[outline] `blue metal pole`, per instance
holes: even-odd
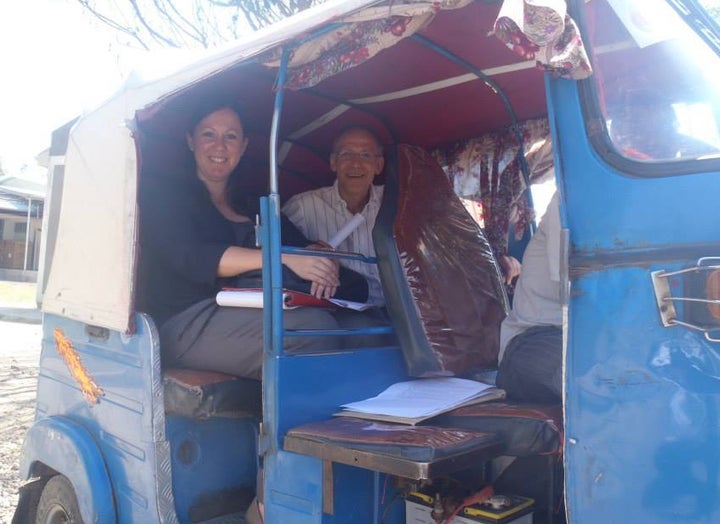
[[[263,298],[264,302],[263,316],[264,353],[262,374],[263,380],[263,418],[264,422],[261,436],[259,454],[264,455],[278,448],[277,430],[278,391],[277,376],[277,360],[282,351],[283,339],[282,280],[280,206],[278,188],[278,176],[277,153],[279,129],[284,94],[283,90],[289,55],[286,49],[282,56],[278,78],[278,88],[275,99],[269,145],[270,169],[270,195],[261,199],[261,222],[258,235],[262,249]]]
[[[518,154],[521,170],[526,186],[526,197],[530,206],[534,208],[533,203],[532,194],[530,190],[530,179],[529,168],[525,156],[523,138],[518,125],[518,121],[511,104],[509,100],[504,92],[497,82],[478,68],[446,49],[429,39],[416,33],[410,37],[428,47],[474,74],[481,80],[495,93],[499,96],[509,116],[511,122],[512,128],[518,142],[519,148]],[[535,228],[535,224],[531,223],[531,229],[534,233]]]
[[[270,136],[269,152],[270,164],[270,194],[268,200],[268,217],[267,226],[269,230],[269,249],[270,253],[269,280],[271,290],[269,302],[265,302],[265,306],[270,305],[271,315],[270,352],[275,357],[281,354],[283,329],[281,242],[279,184],[279,179],[277,155],[282,108],[284,97],[284,84],[286,79],[289,56],[289,50],[284,48],[278,75],[277,86]]]

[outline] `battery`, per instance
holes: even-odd
[[[465,508],[452,520],[450,524],[533,524],[534,499],[513,495],[495,495],[484,503],[471,505]],[[437,524],[432,517],[432,513],[434,505],[434,498],[429,494],[421,492],[411,492],[406,498],[406,524]]]
[[[534,499],[530,498],[513,495],[495,495],[482,504],[475,504],[464,508],[454,520],[458,524],[475,524],[479,523],[488,524],[533,524],[533,519]]]

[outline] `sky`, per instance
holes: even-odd
[[[96,21],[84,11],[76,0],[0,0],[0,100],[0,164],[8,175],[39,175],[45,171],[36,165],[35,157],[49,146],[51,132],[78,115],[100,103],[119,87],[131,64],[143,58],[143,53],[117,44],[114,32]],[[720,0],[702,0],[704,4],[720,9]]]
[[[6,174],[26,176],[45,172],[36,165],[35,156],[48,147],[52,131],[81,113],[99,103],[116,90],[127,70],[128,56],[133,52],[116,45],[112,31],[103,27],[86,14],[75,0],[1,0],[0,5],[0,123],[0,161]]]

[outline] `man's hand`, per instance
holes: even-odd
[[[331,298],[336,294],[338,286],[329,287],[324,285],[313,282],[311,285],[311,294],[318,298],[323,298],[327,299]],[[336,251],[331,245],[326,242],[321,240],[318,240],[313,243],[306,246],[309,249],[332,251]],[[339,261],[335,259],[330,259],[335,265],[339,274]]]
[[[505,284],[510,285],[513,283],[514,279],[518,277],[522,270],[522,266],[518,260],[511,256],[505,255],[500,257],[499,264],[501,268],[504,278]]]
[[[300,277],[311,282],[311,288],[310,293],[317,298],[323,298],[328,299],[335,295],[339,284],[339,265],[334,261],[326,258],[311,256],[284,254],[282,257],[282,263],[286,265]]]
[[[335,251],[335,250],[331,245],[326,242],[321,240],[318,240],[314,242],[305,247],[308,249],[323,250],[330,251]]]

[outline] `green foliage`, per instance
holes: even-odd
[[[0,281],[0,307],[35,307],[36,283],[31,283],[4,281]]]

